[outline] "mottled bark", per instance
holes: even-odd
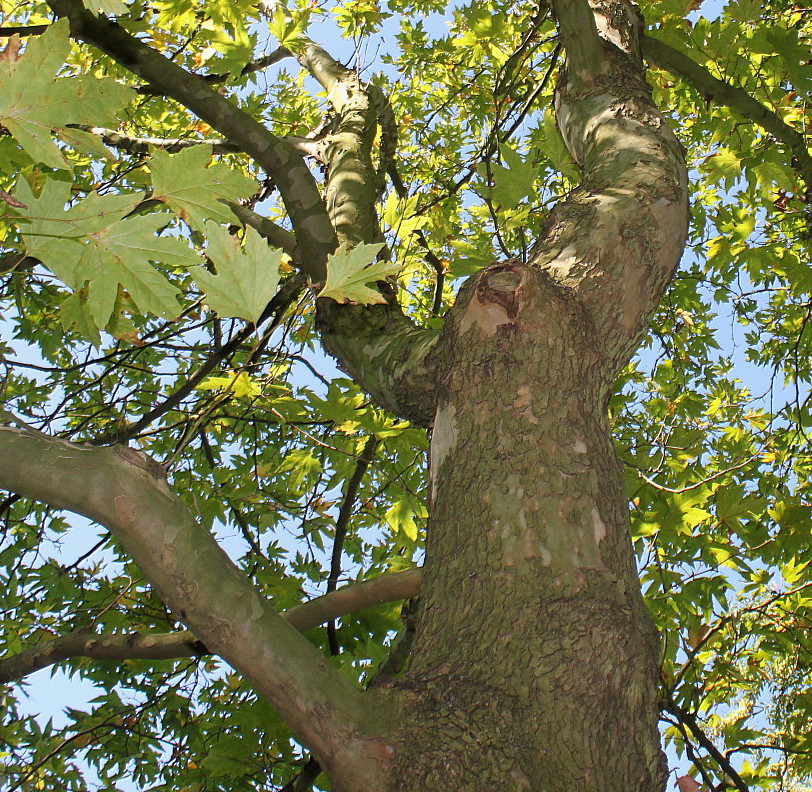
[[[411,668],[398,688],[404,695],[403,774],[396,789],[459,792],[489,788],[559,792],[655,792],[665,780],[657,733],[657,638],[641,597],[628,531],[628,514],[622,476],[612,445],[604,407],[611,383],[601,362],[601,340],[580,299],[536,268],[514,264],[493,266],[475,278],[458,299],[443,347],[445,371],[431,446],[432,499],[420,616]]]
[[[378,286],[386,298],[386,303],[369,305],[339,304],[330,299],[318,300],[318,322],[323,346],[349,375],[382,407],[421,426],[429,426],[433,415],[436,372],[435,350],[438,334],[416,326],[400,309],[391,286],[383,283]],[[363,83],[357,74],[338,63],[321,48],[311,43],[302,47],[298,60],[321,84],[330,99],[335,115],[322,141],[322,157],[326,165],[325,202],[339,241],[351,245],[384,241],[375,209],[381,191],[380,176],[382,168],[376,168],[372,155],[373,144],[382,118],[388,112],[388,103],[377,87]]]
[[[440,375],[431,447],[431,508],[421,607],[411,667],[390,691],[403,705],[393,790],[462,792],[486,789],[564,792],[654,792],[663,788],[666,770],[657,732],[658,637],[641,596],[629,534],[627,499],[606,416],[606,404],[615,376],[631,355],[678,262],[687,229],[686,179],[682,151],[649,96],[638,51],[639,18],[633,5],[616,0],[597,0],[590,5],[576,0],[553,2],[568,60],[557,90],[557,120],[571,153],[584,170],[584,183],[546,218],[530,264],[499,262],[473,277],[459,295],[438,348]]]

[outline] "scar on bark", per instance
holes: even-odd
[[[126,461],[150,473],[152,477],[162,481],[166,481],[166,471],[162,465],[146,453],[138,451],[127,446],[120,445],[116,447],[116,453]]]
[[[509,320],[513,322],[518,314],[519,300],[525,277],[523,270],[525,266],[516,259],[511,259],[501,263],[495,262],[483,270],[483,275],[477,286],[477,297],[480,303],[490,302],[498,305],[503,308]]]

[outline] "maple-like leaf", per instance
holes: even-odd
[[[235,217],[223,200],[235,201],[256,191],[256,181],[222,164],[207,167],[212,157],[211,147],[203,145],[189,147],[174,155],[158,150],[150,162],[153,184],[153,198],[164,202],[193,229],[202,230],[205,221],[209,219],[221,223],[235,223]]]
[[[205,390],[222,391],[227,394],[232,393],[238,398],[250,400],[262,394],[261,388],[256,383],[246,372],[241,372],[236,374],[231,373],[227,376],[221,377],[212,376],[195,386],[197,390]]]
[[[490,167],[493,179],[492,196],[495,203],[504,209],[511,209],[516,207],[522,199],[528,196],[532,192],[537,173],[530,156],[526,162],[513,148],[503,143],[500,147],[500,153],[505,162],[507,167],[494,162]]]
[[[340,303],[352,302],[362,304],[384,303],[385,299],[379,291],[370,288],[366,285],[382,280],[397,273],[400,269],[399,265],[388,262],[372,263],[379,252],[384,247],[383,243],[371,244],[360,244],[351,249],[344,242],[336,252],[328,257],[326,282],[318,297],[328,297]]]
[[[135,95],[134,91],[110,78],[89,74],[60,78],[54,76],[63,67],[71,46],[68,35],[69,23],[65,18],[54,23],[40,36],[29,39],[22,57],[16,57],[16,52],[8,48],[0,60],[0,122],[33,159],[55,168],[66,169],[69,165],[53,140],[53,133],[69,124],[112,124],[119,109],[128,103]]]
[[[245,246],[241,247],[239,241],[224,229],[209,221],[205,228],[208,241],[207,254],[216,267],[217,273],[213,274],[201,267],[195,268],[191,276],[205,293],[207,304],[222,317],[239,317],[255,323],[276,292],[280,277],[279,268],[283,252],[269,247],[266,241],[250,226],[245,232]]]
[[[178,290],[149,261],[159,262],[170,267],[187,266],[199,260],[183,239],[157,236],[156,232],[166,224],[166,217],[159,214],[127,216],[143,199],[143,195],[100,195],[93,193],[66,211],[65,207],[70,197],[70,184],[53,180],[46,181],[40,198],[36,198],[25,180],[20,180],[14,196],[28,208],[15,210],[22,219],[21,230],[27,253],[41,260],[58,278],[75,291],[86,287],[85,310],[99,329],[107,324],[114,309],[119,285],[126,290],[140,312],[173,318],[179,313]]]
[[[59,305],[61,323],[66,332],[75,327],[76,332],[83,337],[90,340],[94,347],[99,347],[101,342],[99,328],[93,319],[88,306],[87,289],[81,289],[74,292]]]

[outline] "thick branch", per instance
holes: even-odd
[[[56,15],[70,19],[72,36],[98,48],[131,71],[186,107],[252,157],[273,179],[280,192],[294,228],[305,271],[315,283],[325,278],[326,257],[336,247],[336,238],[314,179],[300,155],[261,124],[221,95],[201,78],[191,74],[133,36],[117,24],[97,17],[82,7],[80,0],[52,0],[49,4]]]
[[[400,311],[390,284],[379,284],[387,304],[365,306],[339,304],[330,299],[318,300],[318,325],[324,347],[379,405],[419,425],[428,426],[433,418],[436,362],[433,354],[438,335],[418,327]],[[362,83],[358,75],[339,63],[320,47],[310,42],[297,55],[300,64],[310,72],[326,90],[336,116],[321,148],[327,167],[325,191],[328,211],[339,240],[352,245],[382,241],[376,210],[380,181],[371,156],[379,116],[387,112],[388,102],[378,88]]]
[[[635,347],[679,261],[688,229],[687,176],[683,150],[651,98],[639,52],[639,36],[643,22],[631,0],[612,3],[610,9],[600,0],[552,0],[568,61],[559,79],[556,94],[556,120],[570,152],[583,169],[583,182],[543,220],[541,236],[534,251],[533,263],[543,269],[563,289],[562,299],[574,294],[587,309],[590,322],[605,353],[601,358],[609,383]],[[582,53],[591,36],[582,34],[584,9],[591,9],[600,40],[600,64],[588,67],[595,52]]]
[[[787,124],[779,116],[750,95],[747,91],[715,77],[703,66],[694,61],[686,54],[663,42],[649,36],[642,36],[642,48],[644,56],[658,66],[686,80],[706,99],[731,108],[788,146],[792,154],[797,171],[806,184],[808,194],[812,200],[812,155],[807,147],[804,135]]]
[[[573,73],[570,78],[575,80],[575,75],[582,75],[588,80],[600,70],[603,58],[603,45],[597,29],[593,12],[586,0],[553,0],[552,4],[559,26],[559,38],[566,52],[568,69]]]
[[[172,659],[210,654],[208,648],[189,631],[154,634],[97,635],[82,631],[76,631],[53,639],[14,655],[0,660],[0,684],[11,682],[43,668],[73,657],[120,660],[136,659],[157,660]],[[294,607],[280,615],[299,632],[304,632],[331,620],[365,608],[415,596],[420,592],[421,569],[413,569],[352,584]]]
[[[296,238],[294,234],[254,211],[250,208],[239,203],[227,201],[226,203],[235,215],[244,225],[253,227],[256,231],[273,245],[287,253],[298,263],[298,251],[296,245]]]
[[[0,425],[0,488],[82,515],[108,528],[129,554],[166,604],[211,651],[221,656],[269,700],[302,741],[312,749],[326,769],[341,776],[349,766],[363,778],[380,772],[376,762],[367,755],[363,746],[382,730],[359,691],[287,622],[279,616],[168,486],[157,463],[127,447],[100,448],[76,445],[35,431]]]

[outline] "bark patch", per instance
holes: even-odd
[[[458,433],[458,428],[456,418],[456,411],[453,405],[440,405],[436,413],[432,431],[430,450],[430,486],[432,500],[434,496],[434,487],[441,466],[447,455],[456,444]]]

